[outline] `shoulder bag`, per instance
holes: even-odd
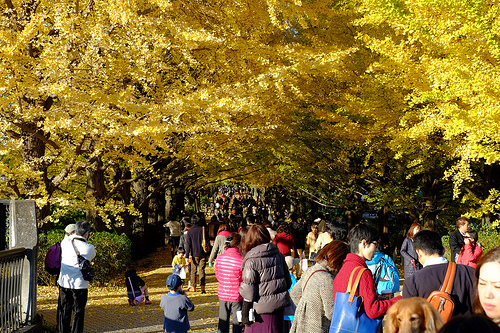
[[[367,269],[363,267],[356,267],[351,273],[347,289],[345,293],[339,292],[336,293],[335,298],[331,323],[329,333],[352,333],[356,332],[363,333],[374,333],[380,331],[381,327],[382,319],[373,319],[368,317],[365,312],[363,301],[361,296],[355,296],[362,273]]]
[[[210,252],[210,247],[208,243],[205,238],[205,229],[206,228],[202,227],[203,238],[202,243],[202,247],[203,251],[207,253]]]
[[[137,296],[136,297],[132,282],[130,276],[128,278],[131,288],[132,292],[134,296],[134,303],[136,304],[141,303],[144,299],[144,295],[141,290],[141,294]]]
[[[77,255],[78,263],[78,265],[81,271],[84,280],[89,282],[93,280],[95,274],[91,265],[90,261],[85,258],[81,255],[80,254],[77,248],[74,243],[74,239],[71,240],[74,249]]]
[[[439,291],[434,291],[428,296],[427,300],[433,307],[437,309],[440,313],[445,323],[451,318],[454,310],[454,302],[451,295],[456,268],[456,264],[452,262],[449,262],[444,281],[442,286]]]

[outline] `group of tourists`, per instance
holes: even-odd
[[[165,314],[164,332],[187,332],[189,328],[188,311],[194,311],[194,305],[187,295],[194,292],[206,293],[205,267],[213,263],[218,284],[219,309],[218,332],[228,333],[232,325],[232,332],[260,333],[273,332],[328,332],[336,321],[335,310],[336,298],[350,288],[354,272],[358,272],[357,287],[352,293],[363,300],[360,307],[369,319],[382,319],[388,312],[402,313],[407,303],[403,299],[416,304],[415,296],[426,302],[433,293],[441,288],[451,265],[445,257],[440,235],[415,223],[410,226],[400,250],[404,263],[404,285],[400,296],[394,296],[395,289],[381,290],[377,287],[379,277],[371,265],[387,255],[381,253],[380,236],[375,228],[366,222],[360,223],[348,231],[347,224],[340,219],[329,221],[319,216],[308,229],[304,221],[291,214],[288,221],[281,221],[275,231],[270,220],[257,215],[249,215],[236,226],[224,219],[211,218],[208,223],[203,213],[197,213],[178,222],[172,221],[165,227],[182,230],[180,236],[173,235],[172,246],[176,253],[172,265],[173,271],[166,281],[168,292],[159,302]],[[470,229],[466,217],[457,219],[457,230],[450,234],[451,262],[457,262],[452,279],[451,298],[454,305],[448,323],[438,315],[433,322],[434,332],[448,332],[459,319],[463,324],[456,327],[467,327],[466,321],[482,321],[485,327],[490,323],[500,324],[500,247],[483,254],[476,232]],[[57,319],[59,332],[82,332],[88,284],[83,278],[78,263],[78,255],[92,261],[96,249],[86,241],[90,235],[89,222],[80,221],[67,227],[65,237],[61,243],[62,252]],[[129,302],[132,306],[144,300],[146,304],[151,304],[146,284],[130,266],[125,273]],[[183,289],[183,273],[189,282],[185,293]],[[386,316],[386,326],[392,322]],[[209,235],[211,229],[217,231]]]
[[[376,257],[387,256],[380,252],[380,236],[375,228],[367,223],[360,223],[348,231],[347,226],[340,218],[334,221],[318,219],[313,222],[310,231],[303,233],[303,245],[297,246],[299,239],[293,236],[293,223],[300,223],[298,219],[280,223],[273,237],[269,222],[250,216],[235,230],[227,223],[219,223],[211,251],[204,251],[201,246],[204,235],[193,237],[191,229],[200,222],[199,216],[192,219],[193,225],[186,233],[187,246],[186,255],[190,272],[190,291],[197,291],[197,282],[204,293],[204,260],[215,264],[215,273],[218,281],[219,311],[218,332],[229,332],[232,325],[232,332],[328,332],[335,318],[334,311],[336,295],[346,292],[353,271],[360,269],[359,283],[355,295],[361,297],[363,310],[369,318],[384,318],[390,308],[402,299],[412,300],[417,297],[426,301],[433,292],[441,288],[449,266],[444,256],[444,249],[440,235],[433,231],[423,229],[417,222],[411,226],[401,247],[401,255],[404,260],[405,280],[400,296],[395,296],[393,290],[383,294],[377,287],[378,280],[368,266]],[[500,247],[482,256],[476,233],[468,228],[468,220],[460,217],[457,222],[457,237],[450,237],[450,243],[458,243],[459,248],[452,258],[457,264],[450,294],[455,305],[448,325],[439,315],[435,320],[434,332],[445,330],[457,320],[480,320],[488,318],[489,322],[500,323],[500,295],[496,296],[500,274]],[[201,226],[201,233],[208,232]],[[397,281],[399,291],[399,274]]]

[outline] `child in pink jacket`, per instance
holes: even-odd
[[[226,238],[226,247],[224,253],[218,256],[215,265],[215,274],[219,284],[218,288],[219,306],[219,315],[218,332],[229,333],[229,319],[232,311],[233,326],[232,333],[242,333],[242,325],[238,320],[237,315],[237,311],[241,311],[243,299],[239,293],[239,289],[242,278],[242,264],[243,258],[240,252],[239,247],[241,240],[241,235],[232,231]]]

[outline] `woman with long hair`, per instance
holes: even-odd
[[[349,252],[349,246],[342,241],[334,240],[325,246],[319,253],[316,258],[316,264],[305,271],[300,279],[291,291],[291,297],[293,301],[297,306],[293,323],[290,332],[297,332],[318,333],[327,332],[329,328],[333,310],[333,282],[336,275],[342,266],[344,260]]]
[[[422,268],[422,266],[418,260],[418,256],[414,248],[413,243],[413,237],[422,229],[422,225],[418,222],[414,222],[410,227],[402,244],[400,252],[404,260],[404,274],[406,279]]]
[[[483,252],[482,248],[478,242],[478,232],[474,230],[469,229],[464,236],[464,240],[465,244],[462,248],[457,259],[457,264],[461,264],[471,266],[469,267],[475,268]]]
[[[289,305],[291,301],[288,291],[291,285],[291,279],[284,256],[280,252],[275,244],[270,243],[270,235],[267,229],[261,224],[257,224],[249,227],[246,233],[243,247],[245,255],[243,260],[242,269],[242,282],[239,290],[241,295],[244,299],[242,314],[242,323],[247,326],[244,333],[283,333],[284,327],[284,308]],[[249,322],[249,312],[252,305],[255,313],[255,322]]]

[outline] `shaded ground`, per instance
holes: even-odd
[[[137,306],[129,306],[128,304],[124,282],[119,281],[116,286],[100,288],[90,286],[85,318],[85,333],[98,332],[162,332],[163,318],[163,312],[159,305],[161,296],[168,292],[165,283],[167,277],[171,272],[171,257],[169,247],[161,248],[155,253],[136,263],[138,274],[148,284],[150,299],[154,304],[149,305],[141,304]],[[190,332],[216,332],[217,328],[218,314],[217,281],[214,274],[214,269],[207,266],[206,270],[207,276],[207,295],[196,292],[186,293],[195,305],[195,310],[189,313],[191,328]],[[47,332],[55,332],[58,291],[58,286],[39,286],[37,294],[37,311],[43,318]]]

